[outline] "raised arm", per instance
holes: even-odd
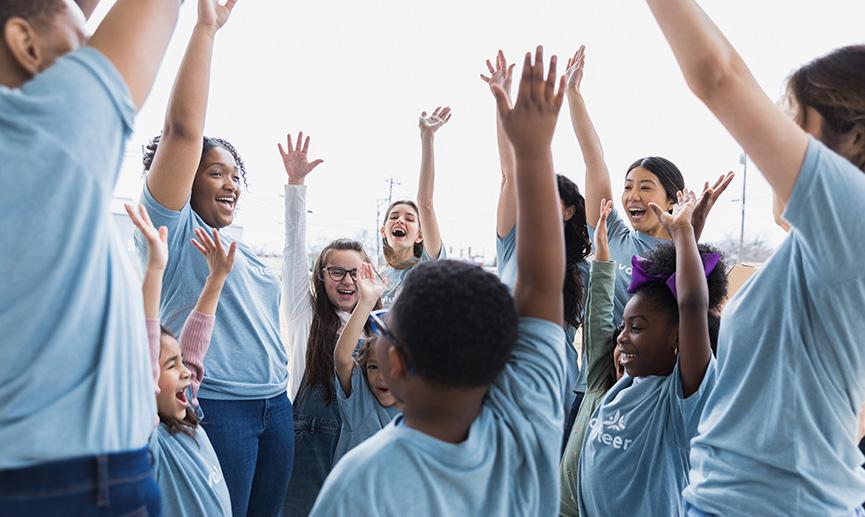
[[[118,0],[90,39],[88,45],[98,50],[112,62],[128,85],[135,107],[140,108],[149,94],[168,44],[177,22],[181,0]],[[93,1],[85,1],[81,4],[82,9],[90,9],[90,13],[84,12],[88,17],[95,5]]]
[[[552,56],[548,76],[544,80],[543,47],[537,47],[534,65],[530,53],[526,54],[517,100],[513,109],[509,108],[507,94],[500,86],[493,86],[502,123],[515,150],[518,206],[518,227],[525,229],[517,234],[518,273],[514,296],[519,315],[544,319],[561,325],[563,320],[564,244],[556,181],[553,169],[551,143],[564,93],[564,77],[560,81],[556,92],[556,57]]]
[[[358,342],[362,335],[364,327],[371,312],[380,298],[385,286],[379,282],[371,264],[363,263],[358,270],[356,282],[359,293],[359,299],[334,348],[334,364],[336,373],[343,391],[347,396],[351,396],[351,376],[355,363],[353,357],[353,353]]]
[[[766,96],[742,59],[717,27],[693,0],[646,0],[651,10],[672,49],[690,89],[708,107],[742,147],[768,181],[781,202],[786,203],[791,194],[805,156],[808,143],[807,135]]]
[[[291,134],[287,134],[285,149],[280,142],[278,148],[287,176],[285,207],[285,241],[283,257],[283,283],[284,293],[283,306],[287,322],[291,325],[297,321],[301,314],[311,310],[310,291],[310,272],[307,258],[306,223],[306,190],[305,179],[310,172],[324,160],[318,159],[310,163],[308,159],[309,137],[304,138],[303,132],[298,133],[296,144],[293,143]]]
[[[600,214],[596,212],[602,199],[611,200],[613,194],[609,172],[605,160],[602,145],[591,119],[580,88],[585,64],[585,46],[581,46],[574,56],[569,60],[566,75],[566,89],[570,113],[571,122],[581,150],[586,168],[586,179],[585,194],[586,217],[588,221],[596,221]]]
[[[168,261],[167,229],[164,225],[158,229],[155,228],[144,206],[140,204],[138,214],[132,205],[126,203],[124,206],[132,222],[141,233],[148,243],[148,257],[146,269],[143,276],[142,289],[145,318],[147,322],[149,347],[154,385],[158,395],[158,382],[160,371],[159,360],[160,344],[159,315],[161,292],[164,271]]]
[[[222,7],[217,0],[198,0],[198,20],[191,36],[172,91],[164,123],[162,136],[147,177],[147,186],[154,198],[164,207],[178,212],[189,200],[196,171],[201,159],[205,119],[208,97],[214,40],[216,33],[227,21],[237,0],[230,0]]]
[[[707,322],[709,295],[704,266],[698,249],[691,218],[697,198],[692,191],[678,192],[678,204],[674,207],[672,216],[655,204],[650,202],[650,207],[656,214],[672,238],[676,251],[676,287],[679,316],[679,365],[684,397],[689,396],[698,390],[712,356]]]
[[[709,213],[717,200],[723,193],[735,177],[734,172],[730,171],[725,175],[720,176],[714,185],[710,186],[708,181],[705,183],[703,192],[697,202],[692,215],[692,223],[696,240],[699,242]]]
[[[441,251],[441,236],[434,208],[435,163],[434,156],[434,134],[442,126],[450,120],[451,112],[449,107],[438,108],[428,117],[426,112],[422,112],[419,122],[422,146],[422,155],[420,175],[417,196],[421,229],[425,251],[431,258],[438,258]]]
[[[606,346],[615,329],[614,314],[614,295],[616,268],[615,262],[610,261],[606,222],[607,217],[612,210],[613,205],[611,200],[602,199],[599,208],[600,214],[594,234],[594,249],[595,255],[591,267],[584,329],[586,345],[584,351],[587,355],[587,390],[607,389],[606,381],[615,367]]]
[[[191,244],[202,253],[208,265],[209,273],[194,309],[187,319],[181,333],[179,341],[184,364],[192,372],[192,396],[196,400],[198,390],[204,375],[204,358],[209,347],[215,322],[215,316],[221,294],[227,277],[233,266],[237,246],[235,242],[231,242],[227,254],[222,244],[218,230],[213,229],[213,238],[202,228],[195,229],[197,239],[192,239]]]
[[[503,128],[498,110],[496,108],[496,128],[497,144],[502,176],[501,185],[497,208],[496,230],[499,237],[504,237],[512,230],[516,223],[517,201],[515,186],[515,159],[514,150]],[[486,64],[491,76],[481,75],[481,79],[491,86],[499,85],[506,94],[509,107],[511,103],[511,92],[513,64],[508,65],[503,53],[500,49],[497,54],[495,67],[488,59]]]

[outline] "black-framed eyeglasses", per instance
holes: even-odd
[[[371,312],[368,318],[370,324],[370,328],[373,333],[378,336],[384,336],[400,350],[406,363],[407,368],[413,376],[416,372],[406,349],[392,332],[384,321],[384,316],[390,311],[387,309],[379,309]]]
[[[338,282],[343,280],[347,274],[350,275],[353,280],[357,280],[359,268],[347,269],[337,266],[331,266],[322,269],[319,274],[322,275],[325,271],[330,278],[334,281]]]

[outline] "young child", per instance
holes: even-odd
[[[388,208],[380,231],[384,253],[388,266],[382,273],[386,281],[386,289],[382,296],[382,303],[386,308],[391,306],[401,291],[403,282],[417,263],[446,258],[446,254],[442,241],[434,206],[433,197],[435,182],[434,137],[437,130],[451,119],[451,111],[449,107],[439,107],[429,116],[423,111],[419,120],[422,150],[421,168],[417,196],[417,203],[409,200],[394,201]]]
[[[376,281],[376,274],[371,264],[363,263],[358,272],[357,285],[359,299],[336,344],[333,357],[337,384],[337,398],[341,422],[341,430],[333,461],[334,465],[350,450],[382,429],[399,414],[400,406],[387,386],[377,360],[371,353],[372,341],[366,341],[358,351],[356,361],[353,356],[371,313],[378,303],[384,288],[382,284]]]
[[[616,515],[666,516],[680,514],[681,491],[687,483],[688,449],[707,396],[714,385],[715,367],[710,343],[708,313],[726,296],[726,272],[718,254],[705,245],[698,247],[691,222],[697,199],[692,191],[678,192],[678,202],[671,215],[654,203],[648,204],[672,239],[674,246],[661,245],[646,260],[638,257],[632,261],[634,270],[628,292],[632,295],[624,310],[622,331],[617,339],[621,362],[627,374],[605,396],[591,418],[579,460],[579,514],[585,517]]]
[[[180,0],[117,0],[89,40],[83,13],[72,0],[2,0],[0,8],[0,176],[5,187],[0,192],[0,265],[5,273],[0,281],[0,445],[0,512],[12,515],[90,515],[111,510],[118,514],[143,509],[158,513],[158,494],[146,448],[154,408],[141,297],[133,269],[110,215],[112,196],[137,111],[149,93],[178,17]],[[96,5],[88,0],[88,13]]]
[[[500,113],[517,158],[518,225],[535,230],[518,234],[519,271],[513,297],[496,276],[474,265],[455,261],[436,261],[417,265],[390,311],[375,321],[378,337],[372,351],[390,391],[403,405],[403,415],[343,457],[328,477],[312,512],[312,516],[493,515],[553,515],[559,507],[558,468],[563,419],[562,392],[565,377],[562,290],[565,267],[563,237],[550,146],[563,95],[560,85],[557,92],[555,56],[545,81],[542,48],[538,48],[534,64],[527,53],[516,106],[511,110],[502,89],[495,89]]]
[[[204,429],[198,425],[203,415],[198,404],[197,393],[204,374],[204,362],[215,322],[215,314],[222,288],[234,262],[236,243],[232,242],[226,255],[216,229],[212,238],[201,228],[192,243],[204,256],[210,272],[195,307],[187,319],[180,334],[180,341],[159,325],[159,309],[162,278],[168,260],[167,227],[155,229],[143,205],[138,215],[128,203],[125,210],[148,243],[147,265],[143,283],[143,297],[156,389],[157,412],[159,421],[150,438],[150,448],[162,497],[163,514],[175,516],[231,516],[231,501],[216,454]]]
[[[606,219],[612,209],[612,202],[602,199],[600,214],[594,235],[594,258],[591,265],[586,311],[582,332],[586,379],[587,383],[585,394],[577,412],[561,463],[561,481],[562,487],[560,515],[579,517],[579,459],[585,433],[593,414],[607,392],[620,377],[618,370],[618,358],[613,352],[617,335],[613,315],[613,302],[616,273],[615,262],[611,262],[606,229]]]
[[[865,401],[865,351],[861,336],[865,335],[865,275],[861,264],[865,249],[861,219],[865,181],[865,44],[839,48],[797,69],[786,84],[791,113],[784,113],[764,92],[730,42],[694,0],[648,0],[648,4],[673,51],[690,89],[713,113],[754,162],[785,209],[781,217],[793,228],[772,256],[726,305],[718,342],[718,381],[708,400],[690,453],[690,483],[684,492],[688,515],[850,515],[864,501],[865,477],[856,438],[859,410]],[[839,9],[837,16],[850,16]]]

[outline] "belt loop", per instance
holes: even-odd
[[[96,458],[97,467],[96,486],[97,494],[96,501],[97,507],[104,507],[109,505],[109,478],[108,457],[105,455],[101,455]]]

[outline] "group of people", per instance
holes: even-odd
[[[141,205],[127,205],[144,274],[139,284],[117,235],[108,209],[136,112],[147,97],[176,23],[181,0],[118,0],[89,39],[83,27],[99,0],[1,0],[0,5],[0,162],[1,264],[7,273],[0,284],[0,515],[533,515],[602,516],[865,515],[865,470],[859,449],[865,413],[865,350],[855,343],[865,332],[865,276],[857,263],[865,248],[855,220],[865,197],[865,45],[842,47],[793,72],[786,89],[787,114],[763,93],[739,55],[694,0],[646,0],[693,91],[753,159],[774,191],[778,217],[790,234],[763,268],[731,299],[727,291],[727,262],[718,250],[699,241],[711,208],[733,179],[731,172],[693,192],[674,163],[660,156],[640,157],[628,168],[618,209],[600,141],[581,91],[587,55],[583,46],[561,67],[555,55],[546,60],[542,47],[526,54],[513,96],[514,67],[500,50],[481,76],[492,92],[502,178],[495,223],[498,275],[446,256],[434,204],[436,132],[451,119],[448,106],[420,114],[422,158],[416,200],[399,200],[388,208],[380,230],[387,267],[379,272],[361,243],[341,238],[324,246],[311,268],[306,255],[306,180],[322,160],[309,157],[310,138],[300,132],[277,145],[286,172],[284,262],[281,280],[249,247],[220,233],[234,218],[248,174],[240,153],[229,141],[204,135],[214,42],[238,1],[197,0],[198,16],[171,93],[162,132],[146,145]],[[585,186],[554,172],[551,142],[560,110],[565,101],[585,165]]]

